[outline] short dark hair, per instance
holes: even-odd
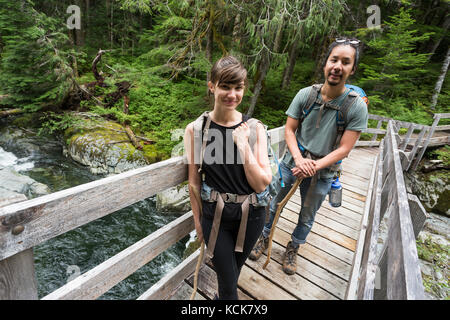
[[[338,46],[344,45],[348,45],[355,49],[355,56],[354,63],[352,69],[353,70],[355,70],[359,63],[361,51],[362,43],[357,39],[355,38],[339,37],[332,42],[328,48],[328,50],[326,55],[322,63],[322,68],[325,67],[327,61],[333,49]]]
[[[233,56],[229,55],[222,58],[215,62],[211,70],[210,77],[210,81],[214,84],[223,84],[221,83],[230,84],[234,84],[236,85],[244,81],[244,85],[247,86],[247,70],[239,60]]]

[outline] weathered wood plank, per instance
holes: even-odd
[[[383,123],[382,119],[381,121],[380,119],[377,123],[377,129],[380,129]],[[374,134],[371,140],[374,141],[378,140],[377,139],[377,134]],[[385,129],[384,132],[385,134]]]
[[[358,200],[343,194],[342,198],[342,205],[339,207],[332,207],[329,203],[328,195],[322,206],[330,210],[332,210],[340,214],[345,215],[353,219],[360,220],[361,216],[363,212],[363,208],[364,202]]]
[[[428,133],[428,135],[422,147],[422,148],[417,157],[414,161],[411,168],[414,170],[416,169],[426,150],[434,133],[436,127],[440,120],[440,116],[438,115],[436,116],[434,116],[434,120],[432,125]],[[413,160],[413,158],[410,159]]]
[[[238,281],[238,286],[242,288],[246,292],[247,292],[252,296],[259,300],[296,300],[296,297],[286,291],[278,286],[269,281],[264,277],[246,265],[244,265],[241,271],[241,274]]]
[[[96,299],[115,285],[139,269],[165,250],[188,234],[194,229],[194,219],[191,211],[173,221],[109,259],[94,268],[71,281],[67,284],[44,297],[43,300],[74,299]]]
[[[417,138],[414,146],[412,150],[409,155],[409,160],[410,166],[413,161],[415,157],[419,147],[422,143],[423,141],[423,137],[427,130],[424,128],[420,133],[418,138]],[[408,167],[406,170],[407,170],[410,168]]]
[[[408,130],[405,137],[404,137],[402,142],[399,146],[399,149],[403,151],[405,150],[407,146],[410,142],[410,139],[412,134],[415,129],[415,124],[411,124],[408,128]]]
[[[439,125],[441,126],[436,126],[435,131],[449,131],[450,129],[450,125]]]
[[[376,170],[376,174],[373,179],[374,180],[371,198],[371,201],[368,207],[368,213],[369,217],[366,222],[367,228],[367,232],[364,238],[364,249],[362,252],[362,258],[360,264],[361,266],[362,264],[361,277],[358,290],[358,299],[372,300],[374,292],[375,286],[376,259],[378,234],[380,219],[382,183],[383,161],[378,161],[378,166]],[[383,147],[381,147],[380,156],[383,154]]]
[[[316,215],[320,215],[321,217],[334,221],[330,223],[337,223],[353,230],[351,232],[359,230],[360,224],[360,219],[356,220],[348,217],[337,212],[327,209],[322,206],[317,212]],[[293,201],[289,201],[286,205],[286,208],[292,211],[297,214],[300,212],[301,206]]]
[[[356,179],[349,175],[342,175],[339,180],[343,183],[359,189],[365,193],[362,194],[366,195],[369,188],[368,182],[370,182],[368,180],[363,182],[357,179]]]
[[[394,204],[394,208],[390,216],[388,240],[388,251],[387,296],[389,300],[406,299],[423,299],[424,292],[414,233],[409,210],[409,206],[406,188],[404,184],[403,172],[395,139],[389,141],[392,145],[394,166],[395,174],[394,179],[397,191],[397,198]],[[388,122],[388,135],[392,135],[392,127]]]
[[[344,280],[347,281],[350,275],[351,265],[332,255],[308,243],[299,246],[298,254],[306,259]],[[273,240],[282,246],[285,247],[287,243],[291,240],[291,234],[277,227],[276,231],[275,231]]]
[[[256,272],[262,275],[269,281],[279,286],[298,299],[305,300],[337,300],[337,298],[303,277],[296,273],[293,275],[288,275],[281,271],[282,265],[277,261],[271,258],[271,262],[267,265],[266,269],[262,269],[262,264],[248,259],[245,266],[248,266]],[[277,247],[282,251],[281,246]]]
[[[324,251],[348,264],[351,264],[353,259],[353,252],[349,249],[342,246],[324,237],[316,232],[317,228],[314,228],[314,224],[313,227],[308,235],[307,239],[307,243]],[[278,222],[277,227],[291,234],[295,230],[296,224],[288,220],[281,216]],[[319,228],[320,232],[324,233],[325,230]],[[286,242],[284,245],[288,244]]]
[[[357,194],[358,195],[364,199],[365,202],[366,192],[367,191],[359,187],[356,187],[346,182],[342,181],[341,182],[342,188],[345,190],[351,191],[353,194]]]
[[[319,210],[323,208],[333,211],[337,213],[348,217],[355,220],[360,221],[362,214],[364,202],[349,196],[343,191],[343,201],[342,206],[338,207],[331,207],[329,203],[328,196],[327,197],[322,204],[321,208]],[[293,202],[301,207],[301,197],[295,193],[291,198],[290,202]]]
[[[195,270],[200,253],[200,249],[198,249],[181,263],[156,283],[150,287],[147,291],[142,294],[137,300],[161,300],[166,299],[173,293],[174,289],[178,287],[186,278],[192,274]]]
[[[283,127],[279,127],[272,129],[268,130],[268,133],[270,137],[270,144],[272,145],[277,144],[284,141],[285,139],[285,126],[281,126]]]
[[[366,141],[358,140],[355,145],[355,147],[376,147],[380,145],[380,141]]]
[[[321,214],[322,213],[317,212],[315,218],[315,222],[323,226],[331,229],[335,232],[339,233],[354,240],[357,240],[358,231],[347,226],[341,223],[331,219],[326,216]],[[284,216],[293,223],[297,223],[298,219],[298,211],[294,208],[288,203],[285,207],[286,212]]]
[[[37,198],[0,208],[0,260],[37,245],[49,239],[95,220],[153,195],[160,191],[179,184],[187,179],[187,167],[182,157],[173,158],[147,166],[57,192]],[[25,230],[17,236],[11,234],[11,229],[17,225],[22,225]]]
[[[311,282],[340,299],[344,299],[345,290],[347,286],[347,282],[336,276],[330,272],[316,264],[315,264],[298,254],[297,257],[297,268],[296,273]],[[272,249],[271,259],[281,264],[285,250],[286,249],[276,242],[273,242]],[[265,261],[263,254],[259,261]]]
[[[350,216],[340,213],[343,212],[352,212],[349,210],[346,211],[342,210],[342,205],[340,211],[336,210],[332,210],[335,208],[325,204],[329,203],[327,201],[317,212],[328,218],[334,220],[351,228],[354,230],[359,231],[361,219],[361,215],[357,218],[358,213],[352,213],[354,217],[348,217]]]
[[[417,240],[418,236],[421,230],[422,230],[427,218],[428,218],[428,215],[422,204],[417,196],[413,194],[408,194],[408,200],[411,217],[412,224],[413,224],[414,235]]]
[[[38,300],[37,283],[35,273],[33,247],[22,252],[16,254],[6,259],[0,261],[0,300]],[[21,194],[7,199],[3,199],[0,206],[3,206],[14,203],[27,200],[26,195]]]
[[[190,299],[193,289],[189,284],[184,281],[182,281],[180,285],[174,290],[173,295],[172,295],[167,299],[170,300],[180,300],[185,301]],[[202,295],[197,292],[194,297],[194,300],[207,300]]]
[[[217,276],[215,272],[210,264],[204,264],[200,269],[198,279],[198,287],[197,291],[211,300],[214,299],[215,295],[218,294]],[[254,298],[250,296],[245,293],[238,287],[238,300],[253,300]],[[193,286],[194,278],[194,274],[193,274],[187,278],[186,281],[191,286]]]

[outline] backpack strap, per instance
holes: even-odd
[[[311,89],[309,95],[305,104],[302,108],[300,113],[299,122],[299,128],[303,121],[312,109],[312,108],[316,102],[320,104],[323,104],[322,100],[318,98],[321,89],[323,85],[324,84],[314,84]]]
[[[335,142],[334,146],[334,150],[335,150],[339,147],[340,141],[345,130],[347,125],[348,120],[347,119],[348,112],[356,100],[356,99],[359,95],[359,94],[352,90],[347,94],[347,95],[337,113],[337,119],[336,117],[337,125],[337,133]]]
[[[201,173],[204,154],[208,137],[208,132],[211,120],[211,118],[208,111],[206,111],[195,120],[193,125],[194,135],[194,163],[199,164],[199,168],[198,172]],[[203,129],[203,124],[205,120],[206,117],[206,123]]]

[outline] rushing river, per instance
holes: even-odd
[[[167,213],[159,214],[156,210],[155,200],[151,197],[47,241],[34,248],[35,265],[39,299],[62,286],[78,274],[86,272],[180,216],[180,213]],[[48,136],[40,137],[30,130],[15,128],[4,119],[0,121],[0,167],[12,167],[18,172],[46,185],[54,192],[105,177],[91,174],[88,168],[75,162],[69,157],[63,156],[61,142],[55,137]],[[187,236],[146,265],[105,293],[99,299],[135,299],[181,262],[186,243],[189,237]]]

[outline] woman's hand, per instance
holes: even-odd
[[[245,146],[246,142],[247,144],[249,139],[250,133],[250,129],[247,123],[243,122],[240,126],[235,129],[234,129],[232,134],[234,143],[239,147]]]

